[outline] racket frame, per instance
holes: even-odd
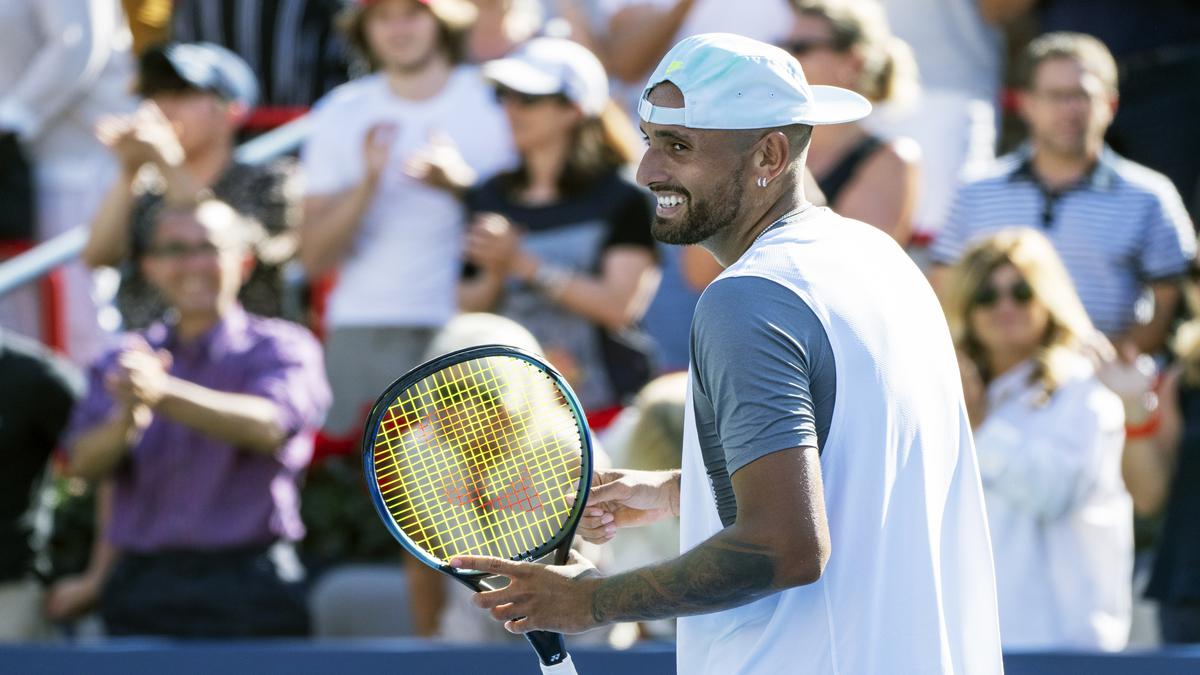
[[[488,583],[498,577],[489,573],[455,568],[435,557],[413,541],[399,526],[390,512],[379,489],[375,469],[375,449],[378,430],[385,415],[399,394],[437,372],[455,364],[488,357],[506,357],[522,359],[545,373],[554,381],[575,418],[581,437],[581,455],[580,478],[574,504],[566,522],[551,539],[521,556],[509,558],[514,561],[550,563],[549,558],[553,555],[552,564],[560,565],[565,563],[586,502],[592,479],[592,438],[586,418],[575,394],[561,374],[539,357],[519,348],[496,344],[491,344],[461,349],[433,359],[414,368],[397,379],[378,397],[368,417],[362,443],[364,470],[369,493],[380,518],[394,538],[420,562],[444,573],[477,592],[502,588],[505,584]],[[560,634],[544,631],[531,631],[525,635],[545,665],[554,665],[566,658],[565,644]]]

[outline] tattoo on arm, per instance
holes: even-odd
[[[712,612],[748,603],[774,591],[775,561],[767,547],[743,541],[729,535],[715,537],[675,560],[606,578],[595,590],[592,600],[592,616],[599,623],[619,621],[640,621]]]

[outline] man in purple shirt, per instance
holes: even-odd
[[[90,369],[87,395],[75,410],[69,432],[70,472],[89,479],[112,478],[112,515],[104,536],[121,553],[101,596],[101,612],[110,635],[149,634],[203,637],[305,634],[308,627],[302,584],[304,573],[290,545],[305,533],[299,516],[298,477],[311,456],[313,434],[322,421],[330,400],[319,344],[297,325],[247,314],[237,302],[238,291],[252,264],[239,215],[223,203],[210,200],[188,209],[165,211],[157,218],[141,268],[172,308],[173,320],[124,337],[117,349],[99,359]]]

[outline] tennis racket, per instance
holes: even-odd
[[[590,437],[580,404],[560,374],[536,357],[513,347],[490,345],[460,350],[432,360],[403,375],[380,396],[369,416],[363,442],[364,473],[378,513],[392,535],[419,560],[477,591],[501,589],[509,582],[505,577],[449,567],[449,561],[459,555],[481,555],[558,564],[565,563],[592,478],[592,455]],[[575,674],[561,634],[534,630],[525,635],[540,658],[543,673]]]

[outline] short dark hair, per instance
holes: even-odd
[[[196,92],[203,91],[181,76],[159,46],[146,50],[139,59],[137,75],[135,85],[135,93],[142,98],[149,98],[161,94]]]
[[[353,53],[367,70],[374,72],[380,68],[381,64],[371,49],[365,33],[365,20],[369,8],[354,3],[342,11],[336,19],[336,27],[349,45]],[[471,26],[454,25],[427,7],[435,19],[439,28],[439,46],[452,65],[460,65],[467,60],[467,43]]]
[[[793,159],[797,158],[807,149],[810,142],[813,129],[813,125],[799,124],[794,124],[776,128],[766,128],[746,130],[738,134],[738,139],[743,150],[748,149],[761,138],[769,133],[777,131],[783,133],[789,142],[789,149],[793,151]]]
[[[1116,94],[1118,86],[1118,72],[1115,60],[1108,48],[1098,39],[1087,34],[1063,31],[1059,31],[1041,35],[1030,42],[1017,60],[1016,69],[1016,77],[1019,88],[1027,91],[1032,89],[1034,76],[1039,66],[1046,61],[1061,58],[1071,59],[1078,62],[1089,72],[1100,78],[1112,94]]]

